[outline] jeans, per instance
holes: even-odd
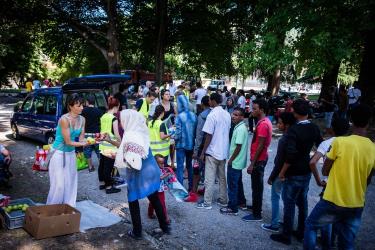
[[[188,188],[189,192],[192,188],[193,182],[193,178],[192,159],[193,152],[192,150],[188,150],[181,148],[177,148],[176,150],[177,164],[177,178],[179,182],[183,185],[183,180],[184,164],[185,158],[186,160],[186,166],[188,174]]]
[[[295,212],[295,206],[297,206],[299,211],[298,216],[298,226],[297,233],[302,236],[304,232],[305,224],[305,220],[307,216],[308,212],[308,206],[307,195],[309,188],[309,183],[311,178],[311,174],[301,176],[291,176],[286,179],[283,187],[282,196],[284,203],[284,219],[283,234],[286,238],[291,239],[293,228]]]
[[[219,181],[219,198],[222,203],[227,203],[227,185],[225,175],[225,160],[219,160],[211,156],[207,155],[206,154],[205,161],[205,177],[204,184],[205,188],[204,199],[204,203],[210,205],[212,202],[215,183],[216,175]]]
[[[364,208],[346,208],[337,206],[334,204],[325,200],[321,199],[314,208],[309,216],[306,221],[306,228],[304,234],[304,249],[310,250],[311,249],[315,249],[316,242],[317,230],[326,227],[326,226],[334,223],[336,231],[338,234],[338,248],[347,250],[354,249],[354,240],[357,233],[359,229],[361,222],[361,216]],[[327,238],[322,238],[323,249],[329,249],[330,241],[329,237]]]
[[[92,154],[93,150],[96,154],[98,159],[100,159],[100,155],[99,146],[98,144],[93,144],[95,145],[90,145],[86,147],[83,148],[83,152],[86,159],[90,159],[92,156]]]
[[[234,212],[238,212],[238,205],[242,204],[246,204],[246,200],[244,194],[242,179],[242,170],[234,169],[233,169],[231,165],[227,165],[227,172],[228,194],[228,207],[234,211]]]
[[[259,161],[257,162],[256,162],[253,170],[251,176],[252,195],[253,215],[256,217],[261,217],[262,207],[263,194],[264,186],[264,180],[263,182],[264,176],[264,169],[267,163],[267,161]]]
[[[330,128],[332,127],[331,125],[334,112],[325,112],[325,126],[326,128]]]
[[[279,203],[283,186],[283,181],[282,183],[278,177],[273,181],[271,191],[272,215],[271,226],[275,228],[278,228],[279,226],[280,208]]]

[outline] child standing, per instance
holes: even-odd
[[[271,224],[261,224],[262,229],[272,232],[279,232],[279,202],[282,189],[282,183],[278,176],[281,169],[285,161],[286,139],[286,135],[288,128],[296,122],[294,115],[290,112],[283,112],[278,119],[278,128],[283,134],[278,143],[277,153],[274,162],[274,166],[273,170],[270,175],[268,180],[268,184],[272,186],[271,193],[272,213],[272,217]]]
[[[166,219],[167,223],[170,224],[170,219],[168,218],[166,206],[165,201],[165,196],[164,191],[168,190],[168,179],[171,175],[173,173],[172,169],[167,166],[165,166],[165,159],[162,155],[158,154],[154,156],[161,171],[161,175],[160,177],[161,181],[160,188],[158,193],[159,199],[162,205],[163,209]],[[149,203],[148,212],[148,217],[152,219],[156,218],[154,214],[154,209],[151,203]]]

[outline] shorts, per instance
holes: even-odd
[[[95,145],[90,145],[86,147],[84,147],[83,152],[86,159],[90,159],[92,155],[92,153],[94,150],[97,156],[99,160],[100,159],[100,155],[99,146],[98,144],[93,144]]]

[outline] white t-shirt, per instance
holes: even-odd
[[[251,113],[253,110],[253,101],[256,100],[256,96],[254,95],[253,94],[250,98],[249,109]]]
[[[231,123],[231,115],[220,106],[217,106],[211,111],[207,117],[202,130],[204,132],[212,135],[212,140],[205,153],[213,157],[218,160],[223,160],[228,159],[229,147],[229,134]]]
[[[356,103],[361,96],[361,90],[357,88],[352,87],[352,89],[351,87],[348,91],[349,103],[349,105],[352,104]]]
[[[245,109],[246,105],[246,100],[244,96],[240,96],[238,99],[237,103],[239,107]]]
[[[332,137],[328,139],[323,141],[318,147],[317,152],[319,152],[324,156],[326,155],[330,148],[332,143],[335,138],[336,137]]]
[[[195,90],[194,93],[194,97],[196,100],[196,104],[201,104],[201,101],[203,97],[207,94],[207,91],[203,88],[199,88]]]

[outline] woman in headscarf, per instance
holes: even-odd
[[[116,155],[115,166],[120,169],[125,168],[125,177],[127,184],[129,208],[133,225],[133,229],[128,232],[128,235],[135,239],[140,239],[142,236],[142,228],[139,204],[138,200],[147,197],[154,208],[158,219],[161,230],[165,233],[170,234],[170,228],[168,224],[160,201],[158,195],[158,191],[160,187],[160,170],[152,154],[150,147],[150,141],[148,128],[144,116],[136,111],[128,109],[120,112],[120,119],[124,132],[121,143]]]
[[[177,164],[177,178],[179,182],[183,185],[183,181],[184,161],[188,174],[188,190],[191,191],[193,183],[193,177],[192,160],[194,144],[195,135],[195,131],[197,123],[197,118],[195,114],[189,110],[189,101],[185,95],[179,95],[177,98],[177,104],[178,114],[176,118],[176,131],[175,136],[176,146],[177,154],[176,152]]]

